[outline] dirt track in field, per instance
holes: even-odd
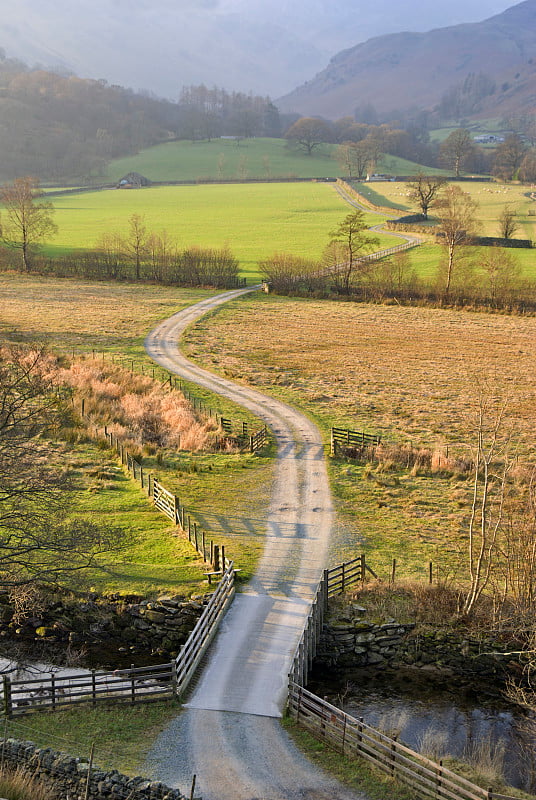
[[[213,374],[189,362],[178,349],[179,338],[187,326],[212,309],[252,289],[227,292],[187,308],[160,324],[146,339],[147,353],[169,371],[243,405],[269,426],[277,442],[277,466],[266,524],[264,553],[255,576],[235,601],[209,654],[206,665],[185,710],[159,738],[149,756],[148,767],[161,780],[186,792],[195,773],[197,777],[196,795],[206,800],[349,800],[358,797],[312,766],[297,750],[277,722],[285,703],[287,676],[322,569],[326,566],[328,547],[333,521],[333,511],[320,433],[310,421],[292,407],[252,389]]]

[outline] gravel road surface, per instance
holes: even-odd
[[[194,774],[198,775],[196,794],[207,800],[347,800],[361,798],[327,777],[303,758],[278,723],[285,701],[287,676],[322,569],[326,566],[328,545],[334,519],[321,435],[313,424],[293,408],[250,387],[237,384],[194,365],[178,350],[179,337],[188,325],[217,306],[253,290],[249,288],[227,292],[180,311],[148,334],[145,344],[148,354],[171,372],[237,402],[254,413],[270,427],[277,441],[276,473],[267,520],[264,551],[257,572],[244,591],[237,595],[207,658],[207,663],[184,711],[160,737],[148,757],[147,768],[161,780],[186,792]]]

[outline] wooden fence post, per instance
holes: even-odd
[[[194,543],[196,551],[199,551],[198,542],[197,524],[195,521],[194,523]]]
[[[55,677],[54,673],[51,673],[51,694],[52,710],[55,711],[56,709],[56,694]]]
[[[396,565],[397,563],[395,558],[393,558],[392,562],[391,579],[391,583],[394,584],[395,580],[396,569]]]
[[[95,709],[96,705],[96,679],[95,672],[94,668],[91,672],[92,692],[92,705]]]
[[[220,562],[219,552],[220,550],[219,545],[214,545],[214,561],[213,568],[215,572],[219,571],[219,560]]]
[[[136,697],[136,692],[134,674],[133,675],[134,671],[135,668],[133,664],[131,664],[131,703],[135,705]]]
[[[365,553],[361,553],[360,557],[361,565],[361,582],[365,584],[366,574],[366,558]]]
[[[433,562],[430,561],[429,564],[429,584],[432,585],[433,581]]]
[[[87,778],[84,796],[84,800],[89,800],[90,794],[90,787],[91,773],[93,765],[94,753],[94,746],[95,748],[94,741],[91,746],[88,768]]]
[[[439,798],[441,793],[442,775],[442,769],[443,761],[439,759],[439,766],[436,772],[436,790],[435,795]]]
[[[2,679],[3,677],[4,713],[7,719],[12,716],[12,700],[11,685],[11,681],[8,675],[3,675]]]
[[[391,762],[390,771],[392,776],[394,776],[396,771],[396,751],[397,735],[394,733],[390,747],[391,753]]]

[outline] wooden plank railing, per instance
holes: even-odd
[[[214,636],[220,621],[232,600],[235,592],[234,585],[235,572],[231,561],[227,567],[209,603],[205,608],[195,627],[176,658],[176,690],[179,697],[183,696],[202,658]]]
[[[307,686],[308,675],[317,652],[318,643],[322,632],[324,617],[327,612],[329,598],[342,593],[354,586],[359,582],[364,582],[368,571],[376,578],[376,573],[366,562],[365,553],[355,559],[324,571],[315,593],[303,632],[295,652],[288,680]]]
[[[268,430],[266,426],[249,437],[250,445],[250,452],[252,453],[256,452],[260,450],[264,447],[268,440]]]
[[[367,433],[354,431],[345,428],[331,427],[331,455],[336,457],[338,449],[370,447],[377,446],[381,443],[381,436]]]
[[[2,676],[1,699],[3,710],[6,717],[39,711],[54,711],[69,706],[82,704],[96,706],[98,702],[109,701],[134,703],[174,696],[176,684],[176,667],[175,662],[146,667],[115,670],[113,672],[93,671],[85,673],[59,674],[55,673],[44,674],[32,679],[12,681],[8,675]]]
[[[330,597],[343,593],[359,583],[364,583],[368,572],[375,578],[379,577],[366,561],[366,557],[363,552],[357,558],[341,564],[333,568],[326,570],[324,574],[327,588],[327,596]]]
[[[377,768],[410,787],[418,797],[440,800],[515,800],[514,798],[481,788],[438,763],[431,760],[414,751],[369,725],[361,719],[357,719],[311,693],[297,682],[291,682],[289,687],[288,710],[293,719],[319,739],[327,743],[336,750],[350,757],[357,756],[370,762]]]

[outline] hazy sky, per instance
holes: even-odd
[[[452,0],[447,3],[404,2],[400,0],[14,0],[0,0],[0,45],[7,53],[29,62],[71,69],[82,77],[106,78],[110,83],[151,90],[162,96],[176,98],[182,85],[203,82],[278,97],[313,76],[339,51],[377,35],[405,30],[422,31],[449,25],[486,19],[514,4],[499,0]]]

